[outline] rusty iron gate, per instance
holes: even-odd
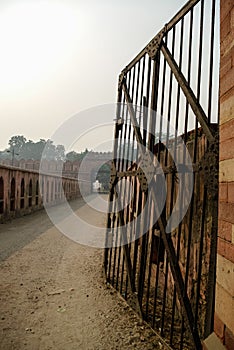
[[[218,120],[219,116],[218,101],[219,62],[218,3],[214,0],[190,0],[178,13],[150,42],[121,73],[119,78],[117,110],[112,168],[111,174],[104,267],[107,281],[116,288],[129,303],[165,340],[174,349],[202,349],[202,340],[212,332],[213,328],[217,233],[218,165]]]

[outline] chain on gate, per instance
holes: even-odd
[[[190,0],[121,73],[119,79],[118,98],[114,148],[111,175],[107,224],[106,245],[104,263],[107,281],[113,285],[129,303],[166,341],[174,349],[202,349],[201,341],[213,331],[215,270],[215,262],[217,237],[218,155],[218,77],[219,67],[218,26],[217,17],[218,5],[215,0]]]

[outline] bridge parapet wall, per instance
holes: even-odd
[[[77,179],[69,177],[61,176],[47,172],[42,173],[37,170],[20,169],[15,167],[0,165],[0,222],[4,222],[5,220],[30,213],[43,208],[44,204],[51,206],[64,202],[66,200],[72,200],[80,197],[80,188]],[[88,188],[84,183],[84,187],[83,191],[88,192],[90,185]]]

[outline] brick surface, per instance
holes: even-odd
[[[233,88],[234,74],[234,67],[232,67],[222,78],[220,82],[220,92],[221,96],[225,94],[230,90]]]
[[[234,335],[228,327],[226,327],[225,330],[225,339],[224,343],[227,350],[233,350],[234,348]]]
[[[225,74],[227,74],[227,72],[231,69],[232,65],[232,54],[231,52],[229,53],[223,57],[222,62],[222,67],[220,67],[220,78],[222,79]]]
[[[218,317],[217,313],[215,313],[214,318],[214,330],[215,332],[221,340],[223,343],[224,339],[224,334],[225,326],[222,320]]]
[[[228,202],[228,183],[226,182],[222,183],[220,183],[219,186],[219,201],[226,202]]]
[[[226,350],[224,346],[221,341],[213,331],[203,342],[202,345],[203,350]]]
[[[233,318],[234,312],[234,297],[229,294],[223,287],[218,284],[220,283],[216,283],[216,300],[215,309],[218,316],[230,330],[232,333],[234,330],[234,316]]]
[[[216,283],[216,311],[214,328],[216,333],[225,345],[225,348],[234,350],[234,340],[233,336],[234,328],[234,113],[233,109],[234,103],[234,10],[234,4],[233,0],[221,0],[220,3],[220,142],[219,185],[219,211],[218,234],[217,276]],[[213,344],[213,350],[217,345]]]
[[[217,283],[218,283],[230,294],[234,296],[234,263],[233,263],[222,256],[218,254],[217,257]]]
[[[220,36],[221,40],[225,39],[226,36],[230,33],[231,29],[231,13],[229,10],[226,15],[221,22],[220,32]]]
[[[220,49],[221,63],[221,67],[222,65],[222,58],[227,55],[228,55],[232,47],[233,43],[233,33],[234,31],[232,27],[228,36],[227,34],[225,38],[220,38],[221,44]]]
[[[234,139],[234,117],[233,119],[225,123],[220,126],[220,143],[227,140]]]
[[[230,160],[226,160],[220,161],[219,166],[219,181],[222,182],[230,182],[234,181],[234,159],[228,159]]]
[[[233,0],[221,0],[220,3],[220,20],[222,23],[224,19],[231,10],[233,7]]]
[[[218,225],[218,236],[223,239],[227,241],[232,242],[232,229],[233,225],[231,223],[224,221],[220,219]]]
[[[234,158],[234,138],[224,141],[221,141],[220,144],[220,161],[228,159],[230,159]]]
[[[221,202],[219,204],[219,219],[226,221],[230,223],[234,224],[234,205],[233,203],[229,203]]]
[[[224,257],[228,260],[234,263],[234,245],[230,242],[226,241],[219,237],[218,238],[218,248],[217,250],[219,255],[223,256]],[[233,314],[234,316],[234,313]]]
[[[234,119],[234,86],[225,96],[221,96],[220,103],[221,101],[220,108],[220,124],[222,124]]]
[[[233,29],[234,27],[234,4],[231,10],[231,29]]]
[[[228,182],[228,202],[230,203],[234,203],[234,182],[230,182],[229,184]]]

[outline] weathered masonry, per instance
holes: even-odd
[[[230,236],[233,229],[232,185],[233,133],[229,133],[224,124],[233,118],[233,1],[221,1],[221,119],[219,112],[219,2],[215,0],[191,0],[165,26],[121,73],[119,79],[114,151],[111,180],[104,264],[107,281],[113,285],[137,311],[165,340],[172,349],[218,349],[219,340],[214,331],[220,331],[222,341],[228,350],[234,348],[231,342],[233,338],[233,292],[229,285],[233,279],[233,243]],[[219,198],[218,190],[223,186],[225,197]],[[220,155],[220,179],[219,175],[219,151]],[[219,122],[221,136],[219,145]],[[226,271],[225,279],[221,271]]]
[[[220,136],[219,181],[219,216],[218,239],[217,262],[216,296],[215,305],[215,316],[214,329],[222,344],[229,350],[234,349],[234,2],[231,0],[221,0],[220,3]],[[210,338],[210,342],[214,341],[214,335]],[[218,349],[216,343],[213,348]]]
[[[109,161],[110,157],[108,153],[100,153],[90,152],[84,163],[81,171],[79,171],[81,161],[67,162],[51,160],[36,161],[31,159],[27,160],[14,160],[14,166],[11,166],[12,160],[8,159],[2,161],[0,165],[0,222],[6,219],[30,213],[43,207],[43,204],[50,205],[55,205],[61,203],[66,199],[71,200],[79,197],[83,194],[90,194],[92,191],[92,184],[95,180],[99,169],[101,165]]]
[[[39,171],[35,171],[0,165],[0,221],[1,221],[18,216],[24,215],[39,209],[42,208],[44,203],[47,205],[55,205],[61,203],[66,199],[70,200],[80,197],[80,192],[77,180],[69,177],[62,177],[47,173],[39,173]]]

